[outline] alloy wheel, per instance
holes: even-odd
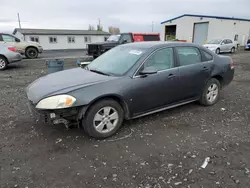
[[[4,59],[0,58],[0,69],[4,69],[6,67],[6,63]]]
[[[218,95],[219,91],[219,90],[218,86],[214,83],[212,84],[208,87],[207,94],[206,96],[208,101],[211,103],[213,103],[216,99]]]
[[[117,110],[112,107],[107,106],[102,108],[95,114],[93,121],[93,124],[96,131],[100,133],[108,133],[112,131],[117,125],[119,120],[119,116]]]

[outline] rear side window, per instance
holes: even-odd
[[[202,60],[203,62],[208,61],[209,61],[213,60],[213,56],[207,52],[206,52],[202,50],[201,49],[202,56]]]
[[[160,40],[159,35],[143,35],[143,40],[146,41],[159,41]]]
[[[199,50],[195,47],[176,47],[177,53],[179,60],[180,67],[181,66],[185,66],[193,64],[200,63],[201,61],[201,55]]]

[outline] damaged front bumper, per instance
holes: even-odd
[[[35,108],[35,107],[30,101],[28,104],[28,107],[32,117],[33,117],[36,122],[38,122],[38,121],[51,124],[51,125],[64,124],[66,128],[68,128],[73,125],[77,124],[79,128],[80,124],[79,123],[81,119],[82,119],[84,115],[86,110],[85,109],[87,108],[69,108],[65,109],[47,110],[42,110]]]

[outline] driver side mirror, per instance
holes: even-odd
[[[139,74],[141,75],[145,75],[143,76],[151,74],[156,74],[157,73],[157,69],[155,67],[152,66],[144,68]]]
[[[15,42],[20,42],[20,39],[16,38],[15,37]]]

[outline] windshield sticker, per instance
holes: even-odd
[[[142,54],[142,51],[132,50],[128,52],[131,54],[138,55],[140,55]]]

